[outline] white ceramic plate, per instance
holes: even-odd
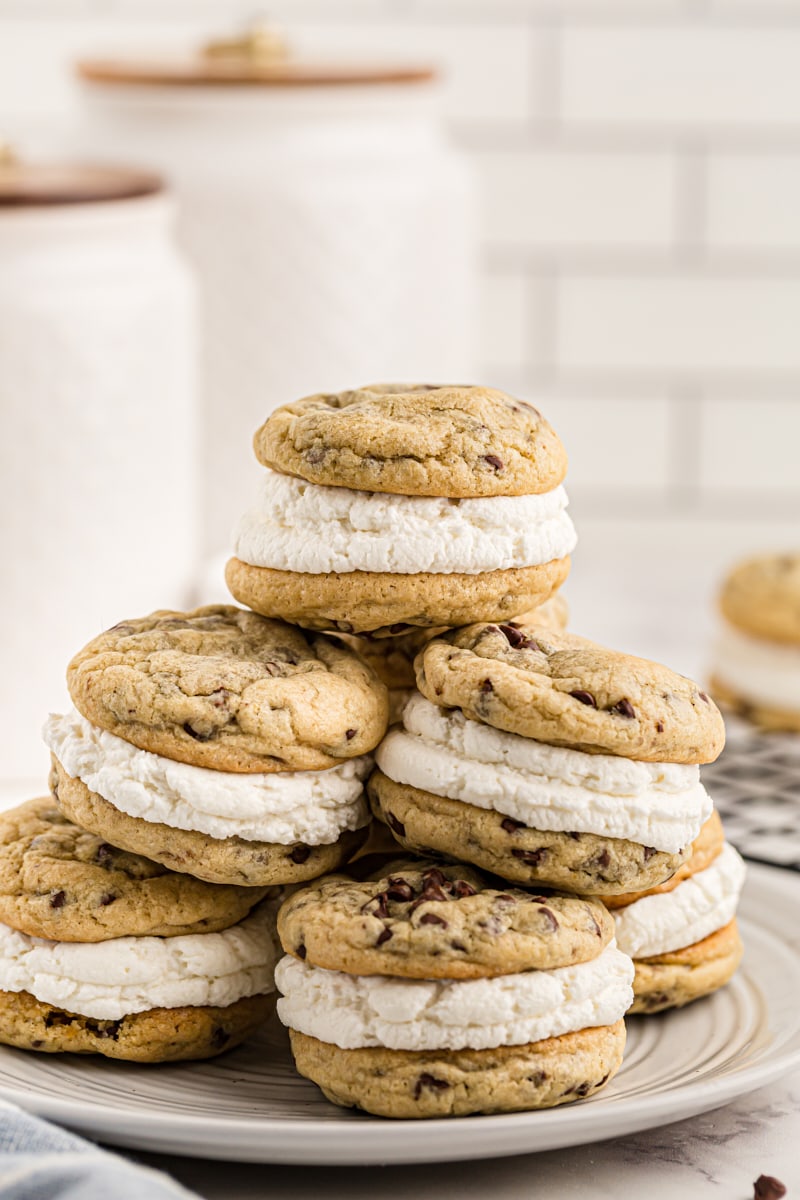
[[[663,1124],[718,1107],[779,1077],[800,1062],[800,939],[797,916],[800,906],[800,881],[785,871],[751,866],[739,920],[747,948],[744,963],[734,981],[721,992],[680,1012],[630,1020],[625,1064],[613,1082],[595,1098],[548,1111],[442,1120],[393,1122],[339,1109],[327,1103],[314,1086],[294,1075],[284,1033],[277,1023],[252,1043],[213,1062],[179,1066],[145,1067],[74,1056],[44,1056],[0,1047],[0,1095],[26,1108],[103,1141],[147,1150],[244,1161],[304,1164],[412,1163],[494,1157],[587,1143]]]

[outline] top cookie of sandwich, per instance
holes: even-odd
[[[554,745],[652,762],[699,763],[714,761],[724,745],[724,723],[717,707],[692,681],[659,664],[611,650],[579,637],[516,622],[502,625],[474,625],[429,642],[415,659],[417,686],[429,700],[442,707],[460,708],[468,717],[503,730]]]
[[[254,436],[254,450],[262,464],[317,484],[393,494],[463,498],[536,494],[551,491],[563,481],[567,463],[565,451],[556,433],[534,407],[496,390],[473,386],[381,384],[339,393],[313,395],[275,410]]]
[[[129,936],[168,936],[221,931],[240,921],[267,893],[269,889],[208,883],[168,869],[141,856],[118,849],[70,822],[60,811],[52,796],[30,801],[0,815],[0,921],[24,934],[56,941],[95,942]]]
[[[372,750],[384,735],[389,717],[386,687],[356,654],[339,643],[232,606],[209,606],[187,613],[164,611],[120,623],[94,639],[70,661],[67,672],[68,687],[76,707],[88,721],[144,750],[193,765],[232,772],[265,772],[324,769]]]
[[[736,566],[724,582],[720,596],[720,604],[723,614],[733,625],[755,636],[778,642],[800,644],[800,552],[755,557]]]
[[[285,951],[316,966],[358,975],[384,975],[428,979],[471,979],[566,966],[596,958],[613,937],[613,920],[599,901],[507,887],[469,866],[418,860],[397,860],[371,880],[360,882],[339,875],[326,877],[294,893],[281,907],[278,919],[278,933]]]

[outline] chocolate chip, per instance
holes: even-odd
[[[659,721],[656,724],[656,731],[660,733],[664,733],[664,726],[663,722]]]
[[[466,881],[462,880],[457,880],[452,883],[452,888],[454,895],[458,898],[463,898],[475,895],[478,890]]]
[[[533,1075],[528,1076],[528,1080],[536,1087],[540,1087],[548,1078],[547,1074],[542,1071],[536,1071]]]
[[[230,694],[226,688],[218,688],[209,697],[214,707],[225,710]]]
[[[594,929],[596,936],[601,937],[602,935],[602,931],[600,926],[597,921],[593,911],[591,908],[587,908],[588,915]]]
[[[583,704],[596,709],[597,707],[597,702],[595,697],[587,691],[579,689],[569,692],[570,696],[574,698]]]
[[[754,1200],[779,1200],[786,1195],[787,1190],[785,1185],[781,1181],[774,1177],[761,1174],[754,1183]]]
[[[401,821],[391,812],[387,812],[386,817],[386,821],[392,831],[399,837],[404,837],[406,832],[405,827]]]
[[[448,882],[443,872],[438,868],[430,868],[424,872],[422,877],[423,887],[426,891],[430,888],[442,888]]]
[[[101,865],[108,866],[114,855],[114,848],[106,843],[101,843],[97,848],[95,855],[96,862]]]
[[[193,739],[202,742],[208,741],[212,736],[212,732],[205,733],[199,732],[189,723],[184,723],[182,727],[185,732]]]
[[[649,861],[658,851],[653,847],[647,846],[643,846],[643,857],[645,862]]]
[[[495,903],[504,906],[515,905],[517,902],[515,897],[504,893],[501,893],[495,897]]]
[[[448,928],[448,922],[444,919],[434,913],[426,913],[421,916],[419,924],[424,925],[436,925],[444,928]]]
[[[226,1030],[220,1026],[219,1026],[214,1029],[211,1038],[211,1044],[216,1049],[222,1049],[230,1039],[230,1036]]]
[[[50,907],[54,909],[59,909],[65,905],[66,897],[64,890],[53,893],[50,897]]]
[[[699,696],[701,700],[707,704],[711,703],[709,697],[705,692],[698,692]]]
[[[607,849],[604,849],[592,858],[590,865],[602,868],[607,868],[610,864],[610,856]]]
[[[493,685],[490,679],[486,677],[482,682],[479,689],[481,694],[488,694],[494,691]]]
[[[311,847],[301,844],[299,844],[292,850],[289,856],[294,863],[299,865],[305,863],[308,859],[311,853]]]
[[[71,1024],[74,1018],[65,1012],[58,1010],[50,1010],[46,1015],[44,1019],[45,1027],[49,1029],[54,1026],[62,1026]]]
[[[101,907],[105,907],[113,904],[118,897],[113,893],[105,893],[101,898],[99,903]]]
[[[534,639],[529,638],[513,625],[509,624],[501,624],[498,628],[504,635],[512,648],[519,649],[533,648],[535,650],[540,649]]]
[[[29,1046],[33,1049],[37,1049],[41,1047],[44,1043],[42,1039],[32,1039]]]
[[[573,831],[574,832],[568,832],[567,835],[570,839],[577,841],[581,841],[581,834]]]
[[[394,901],[404,903],[412,901],[414,897],[414,890],[406,880],[390,878],[385,894],[388,899]]]
[[[117,1040],[122,1021],[99,1021],[87,1020],[85,1023],[88,1031],[92,1033],[98,1038],[102,1040],[109,1039]]]
[[[422,1073],[417,1080],[414,1091],[414,1098],[419,1099],[423,1090],[441,1091],[448,1089],[451,1085],[446,1081],[439,1079],[428,1073]]]
[[[525,828],[524,823],[508,817],[501,822],[501,828],[508,833],[512,834],[516,832],[521,828]]]
[[[635,718],[635,711],[632,705],[627,699],[623,698],[611,707],[609,711],[617,714],[629,719]]]
[[[317,465],[323,461],[326,454],[326,449],[319,447],[315,447],[306,452],[306,459],[309,464],[313,465]]]
[[[542,915],[544,915],[551,930],[554,931],[559,928],[559,923],[555,915],[552,910],[543,905],[539,910]]]
[[[388,928],[384,928],[378,936],[376,940],[376,945],[379,946],[391,939],[393,935],[391,930]]]
[[[351,740],[355,737],[357,733],[357,729],[348,729],[345,733],[345,737],[347,741]]]
[[[585,1081],[568,1090],[570,1092],[565,1094],[573,1093],[580,1098],[587,1096],[593,1085],[592,1085],[591,1081]]]
[[[451,940],[450,945],[452,949],[462,952],[467,952],[468,948],[464,943],[458,940]]]
[[[512,849],[512,856],[519,859],[529,865],[534,866],[538,866],[547,856],[547,848],[539,848],[534,850],[516,849]]]

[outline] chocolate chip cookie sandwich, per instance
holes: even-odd
[[[497,390],[464,386],[378,385],[336,394],[316,394],[276,410],[254,436],[255,455],[266,468],[257,504],[241,519],[226,576],[232,595],[255,610],[312,628],[391,636],[417,628],[453,627],[477,620],[504,620],[542,604],[565,579],[576,538],[562,484],[567,459],[559,438],[536,409]]]
[[[711,687],[716,697],[744,717],[766,730],[800,731],[800,552],[753,558],[738,565],[724,582],[720,596],[722,620],[714,645]]]
[[[364,883],[334,875],[298,891],[280,908],[278,929],[285,956],[276,967],[279,1018],[288,1026],[298,1072],[315,1082],[332,1102],[388,1117],[411,1118],[454,1116],[552,1107],[591,1095],[611,1078],[621,1063],[625,1040],[624,1014],[631,1001],[632,963],[613,944],[613,920],[599,901],[500,888],[470,867],[412,861],[396,863],[390,873]]]
[[[694,683],[661,665],[609,650],[574,635],[513,623],[475,625],[429,641],[415,661],[419,693],[405,707],[402,727],[391,730],[379,748],[367,790],[375,813],[407,848],[439,853],[481,866],[512,882],[605,896],[645,890],[670,878],[691,853],[691,844],[712,812],[712,802],[700,781],[698,764],[715,759],[722,747],[725,729],[717,707]]]
[[[141,1062],[161,1062],[212,1057],[242,1041],[268,1017],[274,1005],[274,967],[278,954],[275,926],[276,904],[265,889],[210,884],[170,871],[142,857],[119,850],[69,822],[49,796],[0,815],[0,1043],[50,1053],[66,1051]]]
[[[371,765],[369,754],[386,730],[389,706],[385,687],[361,659],[338,643],[233,607],[213,606],[187,613],[161,612],[119,624],[90,642],[68,665],[67,680],[75,710],[49,718],[44,734],[54,758],[54,790],[66,816],[115,845],[206,881],[258,886],[293,883],[316,877],[344,863],[366,838],[369,817],[362,786]]]
[[[714,811],[693,844],[691,856],[668,882],[640,894],[607,898],[605,902],[615,918],[617,945],[635,961],[634,998],[631,1012],[651,1013],[687,1004],[724,986],[737,970],[743,951],[735,917],[745,876],[745,864],[735,849],[725,842],[719,815]]]

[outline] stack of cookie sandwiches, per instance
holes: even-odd
[[[140,1062],[161,1062],[212,1057],[242,1041],[267,1018],[274,1005],[274,966],[278,956],[274,928],[276,906],[265,888],[210,884],[169,870],[135,854],[122,851],[71,823],[50,797],[30,801],[0,818],[0,1042],[45,1053],[66,1051]]]
[[[451,628],[479,620],[505,621],[541,605],[565,579],[576,538],[562,484],[567,459],[559,438],[536,409],[501,392],[480,387],[381,385],[334,394],[314,395],[276,410],[254,436],[255,455],[266,468],[257,504],[241,519],[226,574],[232,595],[258,612],[312,628],[384,638],[408,632],[410,628]]]
[[[736,851],[724,847],[710,798],[699,779],[699,764],[714,760],[724,745],[724,725],[715,704],[694,683],[660,665],[606,649],[574,635],[516,622],[507,625],[479,624],[430,640],[416,659],[418,692],[405,707],[402,726],[390,731],[376,753],[377,766],[367,785],[373,810],[403,847],[465,860],[519,885],[551,887],[607,901],[620,922],[620,947],[637,959],[636,1008],[650,1011],[687,1002],[725,983],[737,966],[741,950],[733,918],[744,872]]]
[[[161,612],[119,624],[90,642],[68,665],[67,680],[75,710],[49,719],[44,734],[53,755],[54,791],[65,814],[77,824],[115,845],[204,880],[253,886],[284,885],[314,878],[343,864],[366,838],[369,816],[362,789],[374,749],[387,729],[387,688],[357,655],[333,640],[232,607],[214,606],[187,613]]]
[[[383,876],[362,883],[336,875],[295,892],[279,912],[279,935],[286,954],[276,969],[279,1016],[288,1027],[298,1071],[318,1084],[331,1101],[388,1117],[439,1117],[549,1107],[585,1097],[602,1087],[620,1066],[625,1040],[624,1015],[631,1002],[631,960],[614,947],[614,922],[599,901],[506,888],[472,868],[414,859],[396,862]]]
[[[800,552],[759,556],[741,563],[729,574],[721,589],[720,606],[723,619],[714,646],[712,685],[715,695],[738,714],[763,729],[800,732]]]

